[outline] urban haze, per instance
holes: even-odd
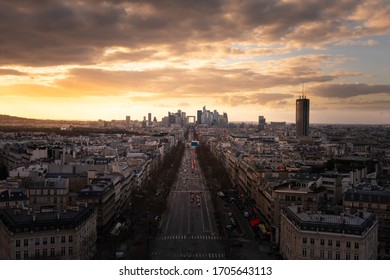
[[[0,259],[180,259],[184,260],[201,259],[342,259],[352,260],[389,258],[388,212],[389,208],[390,166],[389,125],[313,125],[309,123],[310,99],[301,95],[296,101],[296,123],[268,122],[265,116],[258,116],[258,123],[230,123],[228,114],[204,107],[191,116],[180,110],[169,114],[158,122],[151,112],[140,121],[124,116],[122,120],[84,122],[36,120],[2,115],[0,157],[1,161],[0,206]]]

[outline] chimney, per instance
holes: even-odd
[[[97,177],[97,171],[95,170],[88,170],[87,173],[87,181],[89,185],[91,181],[91,180]]]

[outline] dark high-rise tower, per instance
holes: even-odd
[[[302,95],[296,101],[296,135],[297,137],[304,136],[309,136],[309,114],[310,100],[306,98],[306,95]]]
[[[202,116],[202,110],[197,110],[197,123],[200,124],[203,122],[201,120]]]
[[[148,125],[151,125],[152,123],[152,114],[150,113],[148,113]]]
[[[265,120],[264,116],[259,116],[258,119],[258,129],[260,130],[264,130],[266,125],[266,118]]]

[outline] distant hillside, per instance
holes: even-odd
[[[17,120],[22,121],[29,120],[29,119],[20,117],[13,116],[0,114],[0,120],[7,121]],[[31,119],[31,120],[35,120],[33,119]]]

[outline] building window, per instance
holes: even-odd
[[[68,252],[69,255],[73,255],[73,247],[69,247]]]
[[[65,236],[61,236],[61,243],[65,243],[66,241],[66,237]]]
[[[314,249],[311,249],[310,252],[310,257],[313,258],[314,258]]]
[[[307,253],[305,248],[303,248],[302,251],[302,256],[305,257],[306,257]]]
[[[24,259],[28,259],[29,257],[29,252],[30,251],[26,250],[24,252]]]
[[[346,253],[346,260],[350,260],[351,258],[351,257],[350,253]]]
[[[320,259],[324,259],[324,250],[320,250]]]
[[[332,259],[333,258],[332,255],[332,251],[328,251],[328,259]]]
[[[68,239],[69,242],[73,242],[73,236],[71,234]]]
[[[42,250],[42,254],[44,257],[47,256],[47,249],[46,248]]]
[[[40,250],[39,249],[35,249],[35,256],[37,259],[40,255]]]
[[[24,246],[28,246],[28,239],[24,239]]]
[[[307,238],[305,237],[303,237],[303,243],[306,244],[307,242]]]
[[[332,240],[328,240],[328,246],[332,246]]]
[[[323,239],[321,239],[320,242],[321,245],[324,245],[325,244],[325,240]]]
[[[15,240],[15,245],[16,247],[20,247],[20,240]]]
[[[64,256],[65,254],[65,247],[61,247],[61,256]]]
[[[354,260],[359,260],[359,255],[357,254],[354,255]]]
[[[340,260],[340,252],[336,252],[336,260]]]
[[[336,247],[340,247],[340,241],[338,240],[336,240]]]
[[[35,238],[35,245],[39,245],[40,243],[40,238]]]
[[[55,254],[55,248],[50,248],[50,256],[54,256]]]
[[[315,242],[314,238],[311,238],[310,240],[310,244],[314,244]]]
[[[55,237],[51,237],[50,239],[50,243],[53,244],[55,243]]]
[[[16,259],[20,259],[21,258],[20,251],[16,251],[15,259],[16,257]]]
[[[43,244],[47,244],[47,237],[43,237]]]
[[[359,249],[359,243],[357,242],[355,242],[355,247],[354,245],[355,249]]]

